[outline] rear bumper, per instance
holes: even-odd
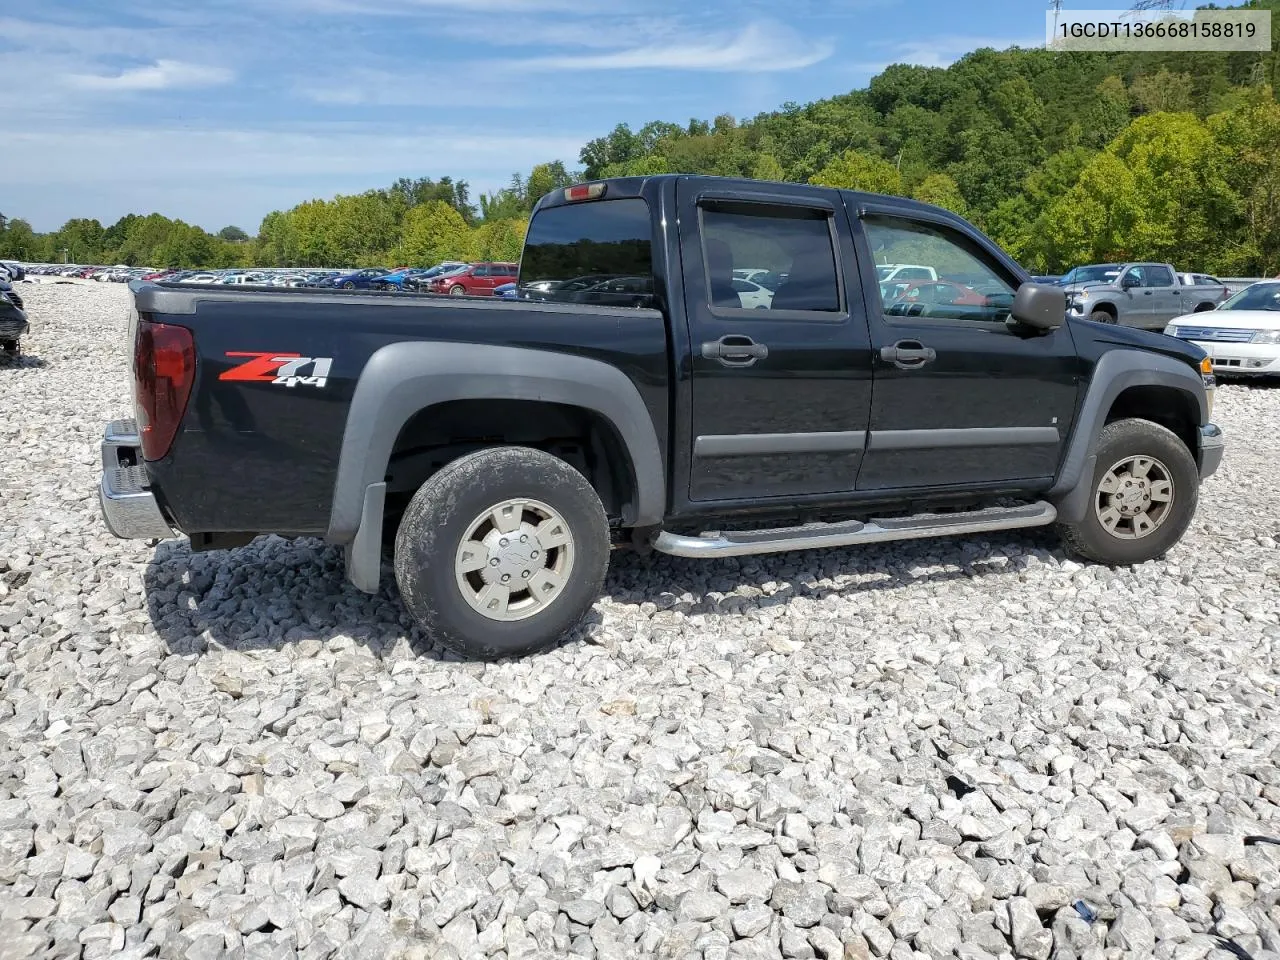
[[[106,427],[101,445],[103,467],[99,488],[100,503],[104,520],[111,533],[120,539],[163,539],[177,535],[166,519],[153,492],[149,488],[149,481],[142,459],[136,422],[132,420],[111,421]]]
[[[1215,424],[1211,423],[1200,427],[1200,475],[1202,479],[1206,478],[1214,474],[1221,464],[1225,450],[1225,438],[1220,428]]]

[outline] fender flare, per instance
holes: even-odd
[[[1078,523],[1087,508],[1096,460],[1096,450],[1107,416],[1115,401],[1126,389],[1143,386],[1157,386],[1173,389],[1192,397],[1198,412],[1198,426],[1208,422],[1208,411],[1203,376],[1188,364],[1159,354],[1131,349],[1113,349],[1104,354],[1096,364],[1073,428],[1072,434],[1055,483],[1043,496],[1057,507],[1060,520]],[[1200,452],[1193,449],[1192,454],[1199,461]]]
[[[415,341],[388,345],[376,351],[361,372],[347,416],[326,539],[335,543],[351,543],[372,518],[365,504],[373,487],[383,485],[392,448],[404,424],[419,411],[444,402],[469,399],[542,401],[582,407],[600,415],[616,430],[631,463],[634,499],[624,506],[623,522],[630,526],[658,525],[665,512],[666,488],[661,450],[652,420],[634,384],[617,368],[587,357],[535,349],[435,341]]]

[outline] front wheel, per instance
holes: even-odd
[[[610,553],[609,527],[600,499],[585,477],[567,463],[542,451],[514,446],[481,450],[449,463],[420,486],[401,518],[395,541],[394,571],[406,607],[428,636],[465,657],[489,660],[528,653],[555,643],[584,617],[601,592]]]
[[[461,285],[454,285],[450,287],[448,292],[450,296],[462,296],[466,294],[466,289]]]
[[[12,340],[0,340],[0,351],[6,356],[12,358],[19,358],[21,355],[21,348],[19,340],[14,339]]]
[[[343,289],[350,290],[355,289],[355,285],[352,281],[347,281],[342,284]]]
[[[1105,324],[1117,324],[1117,317],[1106,310],[1095,310],[1089,315],[1089,321]]]
[[[1060,524],[1064,542],[1074,552],[1090,560],[1109,565],[1130,565],[1161,557],[1180,540],[1194,516],[1198,500],[1199,478],[1196,463],[1186,445],[1170,429],[1142,419],[1125,419],[1107,425],[1100,436],[1089,507],[1081,522]]]

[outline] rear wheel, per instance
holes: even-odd
[[[601,592],[610,550],[608,523],[599,497],[583,475],[563,461],[541,451],[522,447],[500,447],[479,451],[450,463],[422,484],[402,516],[395,540],[394,568],[405,606],[431,638],[469,658],[489,659],[524,654],[553,644],[582,619]]]
[[[1195,460],[1183,442],[1167,428],[1142,419],[1125,419],[1106,425],[1100,438],[1089,506],[1082,522],[1061,525],[1062,537],[1070,549],[1090,560],[1110,565],[1134,564],[1161,557],[1180,540],[1192,520],[1198,500],[1199,478]]]

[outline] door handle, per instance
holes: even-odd
[[[716,360],[725,366],[738,367],[747,367],[753,365],[757,360],[767,358],[768,350],[767,345],[755,343],[750,337],[743,335],[726,335],[715,341],[701,343],[701,354],[703,358]]]
[[[903,340],[891,346],[881,347],[880,356],[882,360],[893,364],[901,369],[916,369],[936,359],[936,351],[915,340]]]
[[[1144,291],[1144,295],[1148,296],[1152,296],[1153,291],[1149,290],[1145,290],[1147,291]]]

